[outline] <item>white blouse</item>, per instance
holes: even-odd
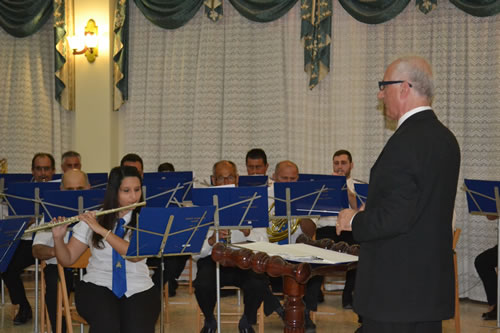
[[[112,290],[112,246],[105,241],[103,242],[104,248],[100,249],[92,247],[92,236],[93,232],[87,224],[82,221],[77,224],[73,229],[73,237],[90,247],[91,255],[87,269],[87,273],[83,276],[83,281],[92,283]],[[127,289],[125,296],[130,297],[135,294],[149,289],[154,285],[149,275],[149,270],[146,264],[146,258],[138,262],[132,262],[127,259],[125,263],[126,269]],[[132,211],[123,217],[125,221],[125,225],[129,224],[132,215]],[[130,233],[126,233],[125,240],[130,241]]]

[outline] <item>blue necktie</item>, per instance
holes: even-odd
[[[112,290],[115,295],[120,298],[124,295],[127,289],[126,273],[126,269],[125,260],[114,248],[112,251],[113,274],[112,277]],[[123,226],[126,220],[120,219],[118,223],[115,231],[115,235],[121,238],[123,237],[125,231]]]

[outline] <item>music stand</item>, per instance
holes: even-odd
[[[367,198],[368,194],[368,184],[362,183],[355,183],[354,185],[355,189],[356,199],[358,207],[358,208],[362,205],[366,203]]]
[[[96,210],[100,208],[104,199],[104,196],[106,191],[101,189],[95,189],[93,190],[77,190],[65,191],[61,190],[55,191],[53,190],[43,191],[41,196],[42,200],[41,204],[45,213],[49,220],[60,216],[67,217],[71,217],[82,213],[87,210]]]
[[[238,186],[240,187],[261,186],[267,186],[268,180],[268,176],[264,175],[252,175],[248,176],[239,176],[238,181]]]
[[[333,176],[321,175],[329,178],[317,181],[309,181],[274,183],[275,214],[275,218],[286,218],[288,222],[288,241],[290,244],[291,234],[291,224],[292,218],[298,219],[303,218],[316,218],[320,216],[336,216],[341,209],[349,207],[347,192],[346,178],[343,176]]]
[[[107,187],[108,175],[107,173],[87,173],[88,180],[90,185],[92,189],[103,188]]]
[[[487,181],[468,179],[464,179],[464,184],[463,188],[466,193],[466,196],[468,205],[469,213],[473,215],[496,216],[497,218],[497,243],[500,238],[500,220],[498,219],[500,211],[500,181]],[[496,327],[500,329],[500,307],[497,305],[497,318]],[[500,267],[500,247],[497,254],[498,256],[497,267]],[[497,288],[500,288],[500,275],[497,275]],[[500,304],[500,292],[497,296],[497,304]]]
[[[35,182],[31,183],[11,183],[3,194],[6,202],[9,208],[9,215],[13,215],[19,217],[22,215],[30,218],[34,216],[35,218],[35,225],[39,225],[40,209],[41,200],[40,197],[41,192],[47,190],[57,190],[60,186],[60,182]],[[35,323],[34,328],[34,332],[38,332],[38,317],[39,313],[38,308],[39,305],[38,292],[35,292],[35,310],[34,319]],[[35,289],[38,290],[39,284],[38,273],[35,276]],[[35,257],[35,271],[38,272],[39,260]]]
[[[3,273],[6,271],[15,251],[24,232],[28,224],[26,218],[12,217],[6,217],[0,221],[0,272]]]
[[[207,234],[209,226],[213,225],[214,216],[215,210],[215,206],[205,206],[201,207],[167,208],[160,208],[146,207],[142,209],[138,219],[136,227],[124,226],[133,231],[128,249],[127,254],[124,258],[140,258],[157,257],[192,254],[200,252]],[[164,267],[163,260],[161,260],[161,295],[163,295],[163,273]],[[163,332],[163,314],[160,319],[160,332]],[[162,313],[164,313],[164,300],[161,296],[161,303]]]
[[[153,182],[157,182],[158,180],[162,180],[175,179],[184,186],[187,186],[186,190],[182,198],[181,202],[186,201],[191,201],[191,190],[193,186],[193,171],[177,171],[175,172],[156,172],[144,173],[143,179],[144,183]]]
[[[163,178],[153,179],[151,178],[143,182],[143,191],[147,207],[169,207],[173,204],[179,207],[181,207],[187,192],[190,184],[185,184],[183,179],[175,178]]]
[[[268,227],[268,211],[267,188],[266,186],[256,187],[217,187],[193,189],[192,193],[193,204],[198,205],[209,205],[212,203],[216,208],[214,216],[214,228],[216,235],[216,242],[219,242],[219,235],[218,231],[222,229],[237,230],[264,227]],[[218,332],[221,332],[220,325],[220,264],[216,261],[217,319]]]

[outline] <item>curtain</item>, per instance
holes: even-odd
[[[0,147],[0,160],[3,156],[8,158],[9,172],[31,172],[31,159],[36,152],[45,152],[52,153],[58,162],[62,152],[72,148],[73,113],[64,111],[54,98],[54,64],[53,60],[54,38],[54,30],[52,24],[45,24],[36,33],[24,38],[15,38],[0,29],[0,78],[0,122],[0,136],[2,140]]]
[[[368,25],[353,19],[340,3],[335,1],[332,7],[331,73],[312,91],[308,89],[307,74],[303,72],[304,52],[298,37],[301,30],[301,9],[299,3],[278,20],[263,24],[250,21],[243,17],[231,6],[224,7],[224,18],[215,23],[205,18],[202,9],[188,23],[176,30],[165,30],[148,23],[136,6],[130,7],[130,99],[119,116],[123,124],[124,152],[136,152],[143,157],[146,171],[154,171],[161,162],[172,162],[178,170],[194,170],[197,179],[208,180],[213,163],[221,159],[230,159],[236,163],[241,174],[246,174],[244,160],[246,152],[253,147],[261,147],[268,153],[271,174],[276,162],[287,158],[297,163],[302,173],[330,173],[332,154],[339,149],[350,149],[354,159],[353,177],[368,181],[370,168],[393,131],[383,119],[376,96],[378,91],[377,83],[382,77],[386,66],[400,56],[416,53],[430,60],[434,67],[437,91],[434,107],[440,120],[456,134],[462,150],[461,178],[497,179],[500,172],[500,111],[498,107],[500,79],[500,21],[494,17],[481,18],[468,15],[449,2],[442,1],[428,16],[409,5],[395,18],[382,24]],[[463,229],[458,249],[461,296],[484,301],[485,295],[473,265],[474,256],[496,243],[495,223],[468,214],[464,192],[459,189],[456,202],[457,226]]]
[[[31,35],[39,30],[42,25],[51,17],[53,8],[53,0],[26,0],[22,1],[0,1],[0,26],[9,34],[16,37],[25,37]]]

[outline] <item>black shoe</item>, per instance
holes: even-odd
[[[216,323],[215,319],[207,320],[205,319],[204,325],[200,333],[216,333],[217,329],[217,321]]]
[[[310,317],[310,311],[307,311],[306,309],[305,316],[305,333],[315,333],[316,331],[316,326],[315,324]]]
[[[497,310],[496,306],[490,311],[482,314],[482,316],[483,320],[497,320]]]
[[[343,304],[343,309],[349,309],[347,310],[352,309],[353,309],[352,303],[347,303]]]
[[[242,316],[239,322],[238,327],[240,333],[255,333],[254,329],[248,321],[246,315],[242,315]]]
[[[26,306],[21,306],[13,321],[14,325],[19,325],[24,324],[28,322],[28,320],[32,319],[32,311],[30,306],[28,304],[27,306],[25,305]]]
[[[358,327],[354,333],[362,333],[363,331],[362,326]]]
[[[276,312],[282,320],[284,323],[285,319],[285,313],[284,308],[280,305],[279,307],[274,310],[274,312]]]

